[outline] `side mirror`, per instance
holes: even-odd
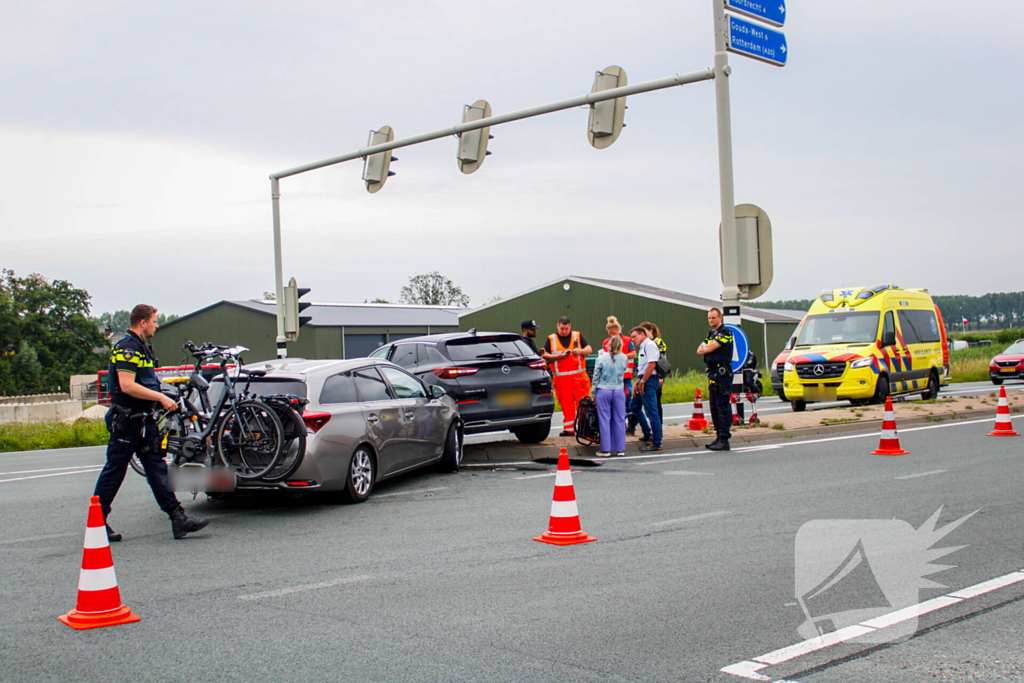
[[[445,389],[437,385],[431,385],[430,388],[431,394],[433,398],[438,399],[446,395]]]
[[[883,331],[882,345],[885,347],[892,346],[896,346],[896,336],[894,331]]]

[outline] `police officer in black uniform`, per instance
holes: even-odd
[[[709,378],[709,398],[710,410],[717,435],[716,440],[705,447],[714,451],[729,451],[730,430],[732,422],[731,397],[733,380],[732,363],[734,343],[732,332],[723,323],[722,311],[713,307],[708,314],[710,329],[707,338],[698,348],[697,353],[703,356]]]
[[[114,345],[108,367],[108,388],[111,398],[111,407],[106,416],[106,424],[111,436],[106,453],[107,461],[100,474],[93,494],[99,497],[104,519],[109,516],[112,502],[120,488],[133,455],[138,455],[143,465],[148,483],[161,509],[170,516],[174,538],[179,539],[206,526],[210,520],[190,518],[186,515],[168,484],[168,468],[160,453],[159,434],[151,413],[158,403],[167,411],[175,408],[175,401],[160,391],[160,383],[155,371],[157,361],[149,342],[158,327],[156,308],[141,303],[130,313],[130,331]],[[113,531],[108,523],[106,530],[110,542],[121,541],[121,535]]]
[[[540,353],[534,339],[536,338],[538,326],[535,319],[528,319],[521,322],[522,333],[521,338],[531,349],[535,355],[540,356]]]

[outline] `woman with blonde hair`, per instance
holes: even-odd
[[[625,454],[625,395],[623,381],[623,376],[629,359],[622,351],[623,342],[620,336],[614,334],[608,342],[608,352],[600,355],[594,367],[592,382],[593,391],[596,401],[599,424],[601,449],[597,456],[602,457]]]

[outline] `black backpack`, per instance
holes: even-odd
[[[589,396],[585,396],[580,401],[577,408],[575,423],[575,431],[576,439],[580,444],[589,446],[600,442],[600,437],[599,422],[596,404],[593,398]]]

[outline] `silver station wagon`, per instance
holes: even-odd
[[[269,483],[261,481],[239,481],[238,490],[267,489],[340,491],[349,502],[362,502],[369,497],[376,483],[409,471],[431,465],[444,472],[457,471],[462,460],[463,426],[455,402],[439,387],[431,387],[391,362],[363,358],[346,360],[280,359],[247,364],[244,369],[266,372],[252,381],[250,390],[261,395],[292,394],[308,400],[303,417],[307,427],[306,454],[300,466],[284,481]],[[215,380],[211,386],[211,395],[223,390],[223,383]]]

